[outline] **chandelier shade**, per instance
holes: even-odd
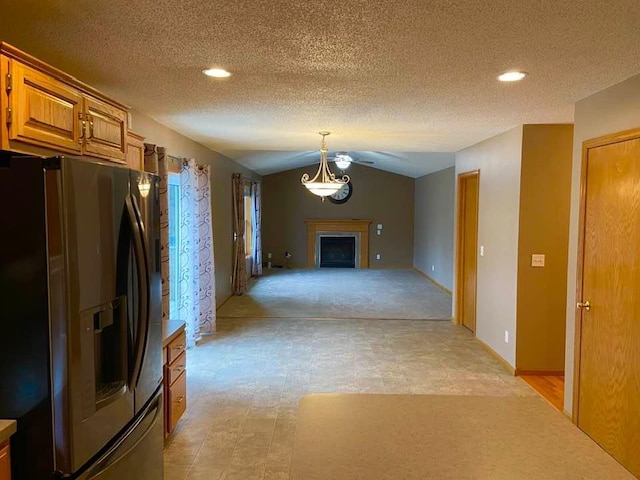
[[[306,173],[302,176],[301,181],[304,186],[312,193],[323,198],[331,195],[337,192],[344,185],[350,181],[349,175],[345,175],[338,179],[329,169],[327,156],[328,152],[325,139],[331,132],[320,132],[322,138],[320,151],[321,155],[319,167],[316,175],[312,178]]]
[[[335,158],[335,164],[338,168],[342,170],[346,170],[350,166],[353,161],[353,160],[349,155],[345,154],[337,154]]]

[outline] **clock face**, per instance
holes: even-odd
[[[353,191],[352,183],[351,181],[341,187],[337,192],[332,195],[328,197],[331,202],[335,204],[344,204],[349,200],[351,196]]]

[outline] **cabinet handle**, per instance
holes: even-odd
[[[94,124],[92,115],[90,115],[88,116],[89,120],[89,135],[87,139],[87,143],[90,143],[94,136]]]
[[[86,127],[86,122],[84,118],[83,113],[79,112],[79,117],[81,124],[81,134],[79,137],[79,144],[82,144],[85,139]]]
[[[183,402],[185,398],[184,396],[180,396],[177,400],[176,402],[179,404],[183,403]]]

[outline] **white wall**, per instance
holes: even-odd
[[[429,276],[443,286],[451,290],[453,285],[454,266],[453,262],[454,246],[455,178],[455,168],[453,167],[438,172],[432,173],[416,179],[415,184],[414,241],[414,249],[413,266]]]
[[[566,345],[565,364],[565,411],[572,414],[573,398],[574,352],[577,254],[578,240],[578,218],[580,198],[580,188],[582,157],[582,143],[586,140],[609,134],[640,127],[640,74],[623,82],[577,102],[575,108],[575,117],[572,180],[571,206],[567,287]]]
[[[458,174],[479,169],[480,177],[478,244],[484,246],[486,254],[482,257],[478,255],[476,336],[515,367],[515,345],[519,212],[520,182],[522,151],[523,127],[520,126],[456,153],[456,179]],[[509,344],[504,342],[505,330],[509,332]]]

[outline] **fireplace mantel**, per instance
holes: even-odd
[[[307,228],[308,237],[307,250],[307,264],[309,268],[315,268],[316,237],[318,232],[329,233],[334,233],[349,232],[360,233],[360,261],[359,268],[369,268],[369,226],[372,220],[332,220],[310,219],[305,221]]]

